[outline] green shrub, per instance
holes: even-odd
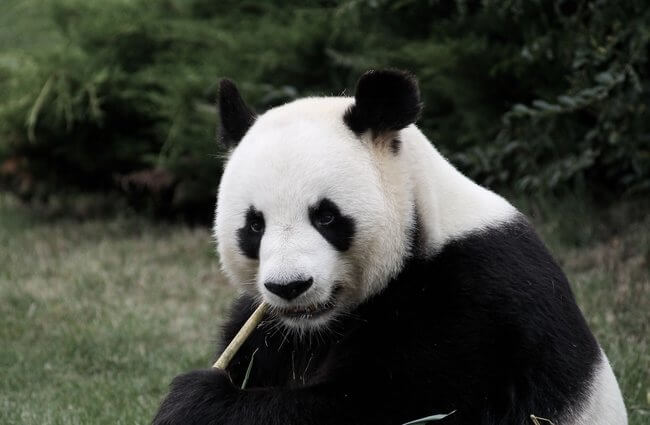
[[[560,191],[578,186],[597,192],[645,193],[650,189],[648,97],[650,13],[642,0],[538,1],[419,0],[275,1],[66,0],[34,1],[4,0],[0,12],[0,94],[0,177],[6,186],[26,197],[45,197],[61,191],[113,191],[144,207],[166,213],[186,209],[208,211],[218,183],[222,153],[214,138],[216,119],[214,104],[218,76],[234,77],[251,103],[260,111],[303,95],[349,93],[358,75],[368,68],[391,66],[409,69],[419,76],[426,107],[420,125],[446,155],[467,174],[487,185],[527,191]]]
[[[647,119],[648,110],[650,66],[648,55],[650,44],[650,10],[643,1],[622,1],[576,2],[571,10],[554,9],[548,16],[548,24],[543,33],[531,35],[522,53],[525,59],[543,68],[545,62],[554,61],[564,74],[561,83],[531,102],[515,105],[502,117],[502,125],[492,147],[481,151],[491,162],[510,172],[501,179],[502,184],[512,182],[520,189],[551,189],[575,182],[596,190],[605,189],[630,193],[648,191],[650,187],[650,125]],[[482,178],[489,179],[487,170],[483,170]]]

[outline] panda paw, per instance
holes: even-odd
[[[227,373],[223,370],[212,368],[213,369],[198,370],[177,376],[172,382],[170,392],[161,404],[160,408],[151,425],[206,424],[219,424],[224,422],[227,407],[238,391],[232,383]]]

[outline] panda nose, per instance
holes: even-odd
[[[288,301],[289,301],[297,297],[301,294],[305,292],[313,283],[313,278],[309,278],[308,280],[298,280],[286,283],[266,282],[264,285],[269,291]]]

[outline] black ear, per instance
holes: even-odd
[[[407,72],[395,70],[381,70],[377,71],[371,70],[362,75],[357,83],[355,95],[355,104],[348,109],[344,116],[344,120],[348,127],[358,135],[368,130],[372,130],[375,137],[383,133],[400,130],[417,121],[422,109],[419,90],[416,78]]]
[[[219,89],[218,104],[221,124],[219,134],[219,138],[224,145],[230,148],[235,147],[253,124],[256,118],[256,114],[248,107],[242,98],[236,86],[231,80],[225,79],[220,81]]]

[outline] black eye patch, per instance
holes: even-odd
[[[252,206],[250,206],[246,213],[245,222],[244,226],[237,230],[238,244],[243,255],[252,259],[258,259],[260,245],[265,228],[264,216]]]
[[[339,251],[346,251],[351,245],[355,231],[355,221],[350,217],[342,215],[336,204],[327,198],[324,198],[315,205],[310,207],[308,211],[310,222],[319,233],[333,246]]]

